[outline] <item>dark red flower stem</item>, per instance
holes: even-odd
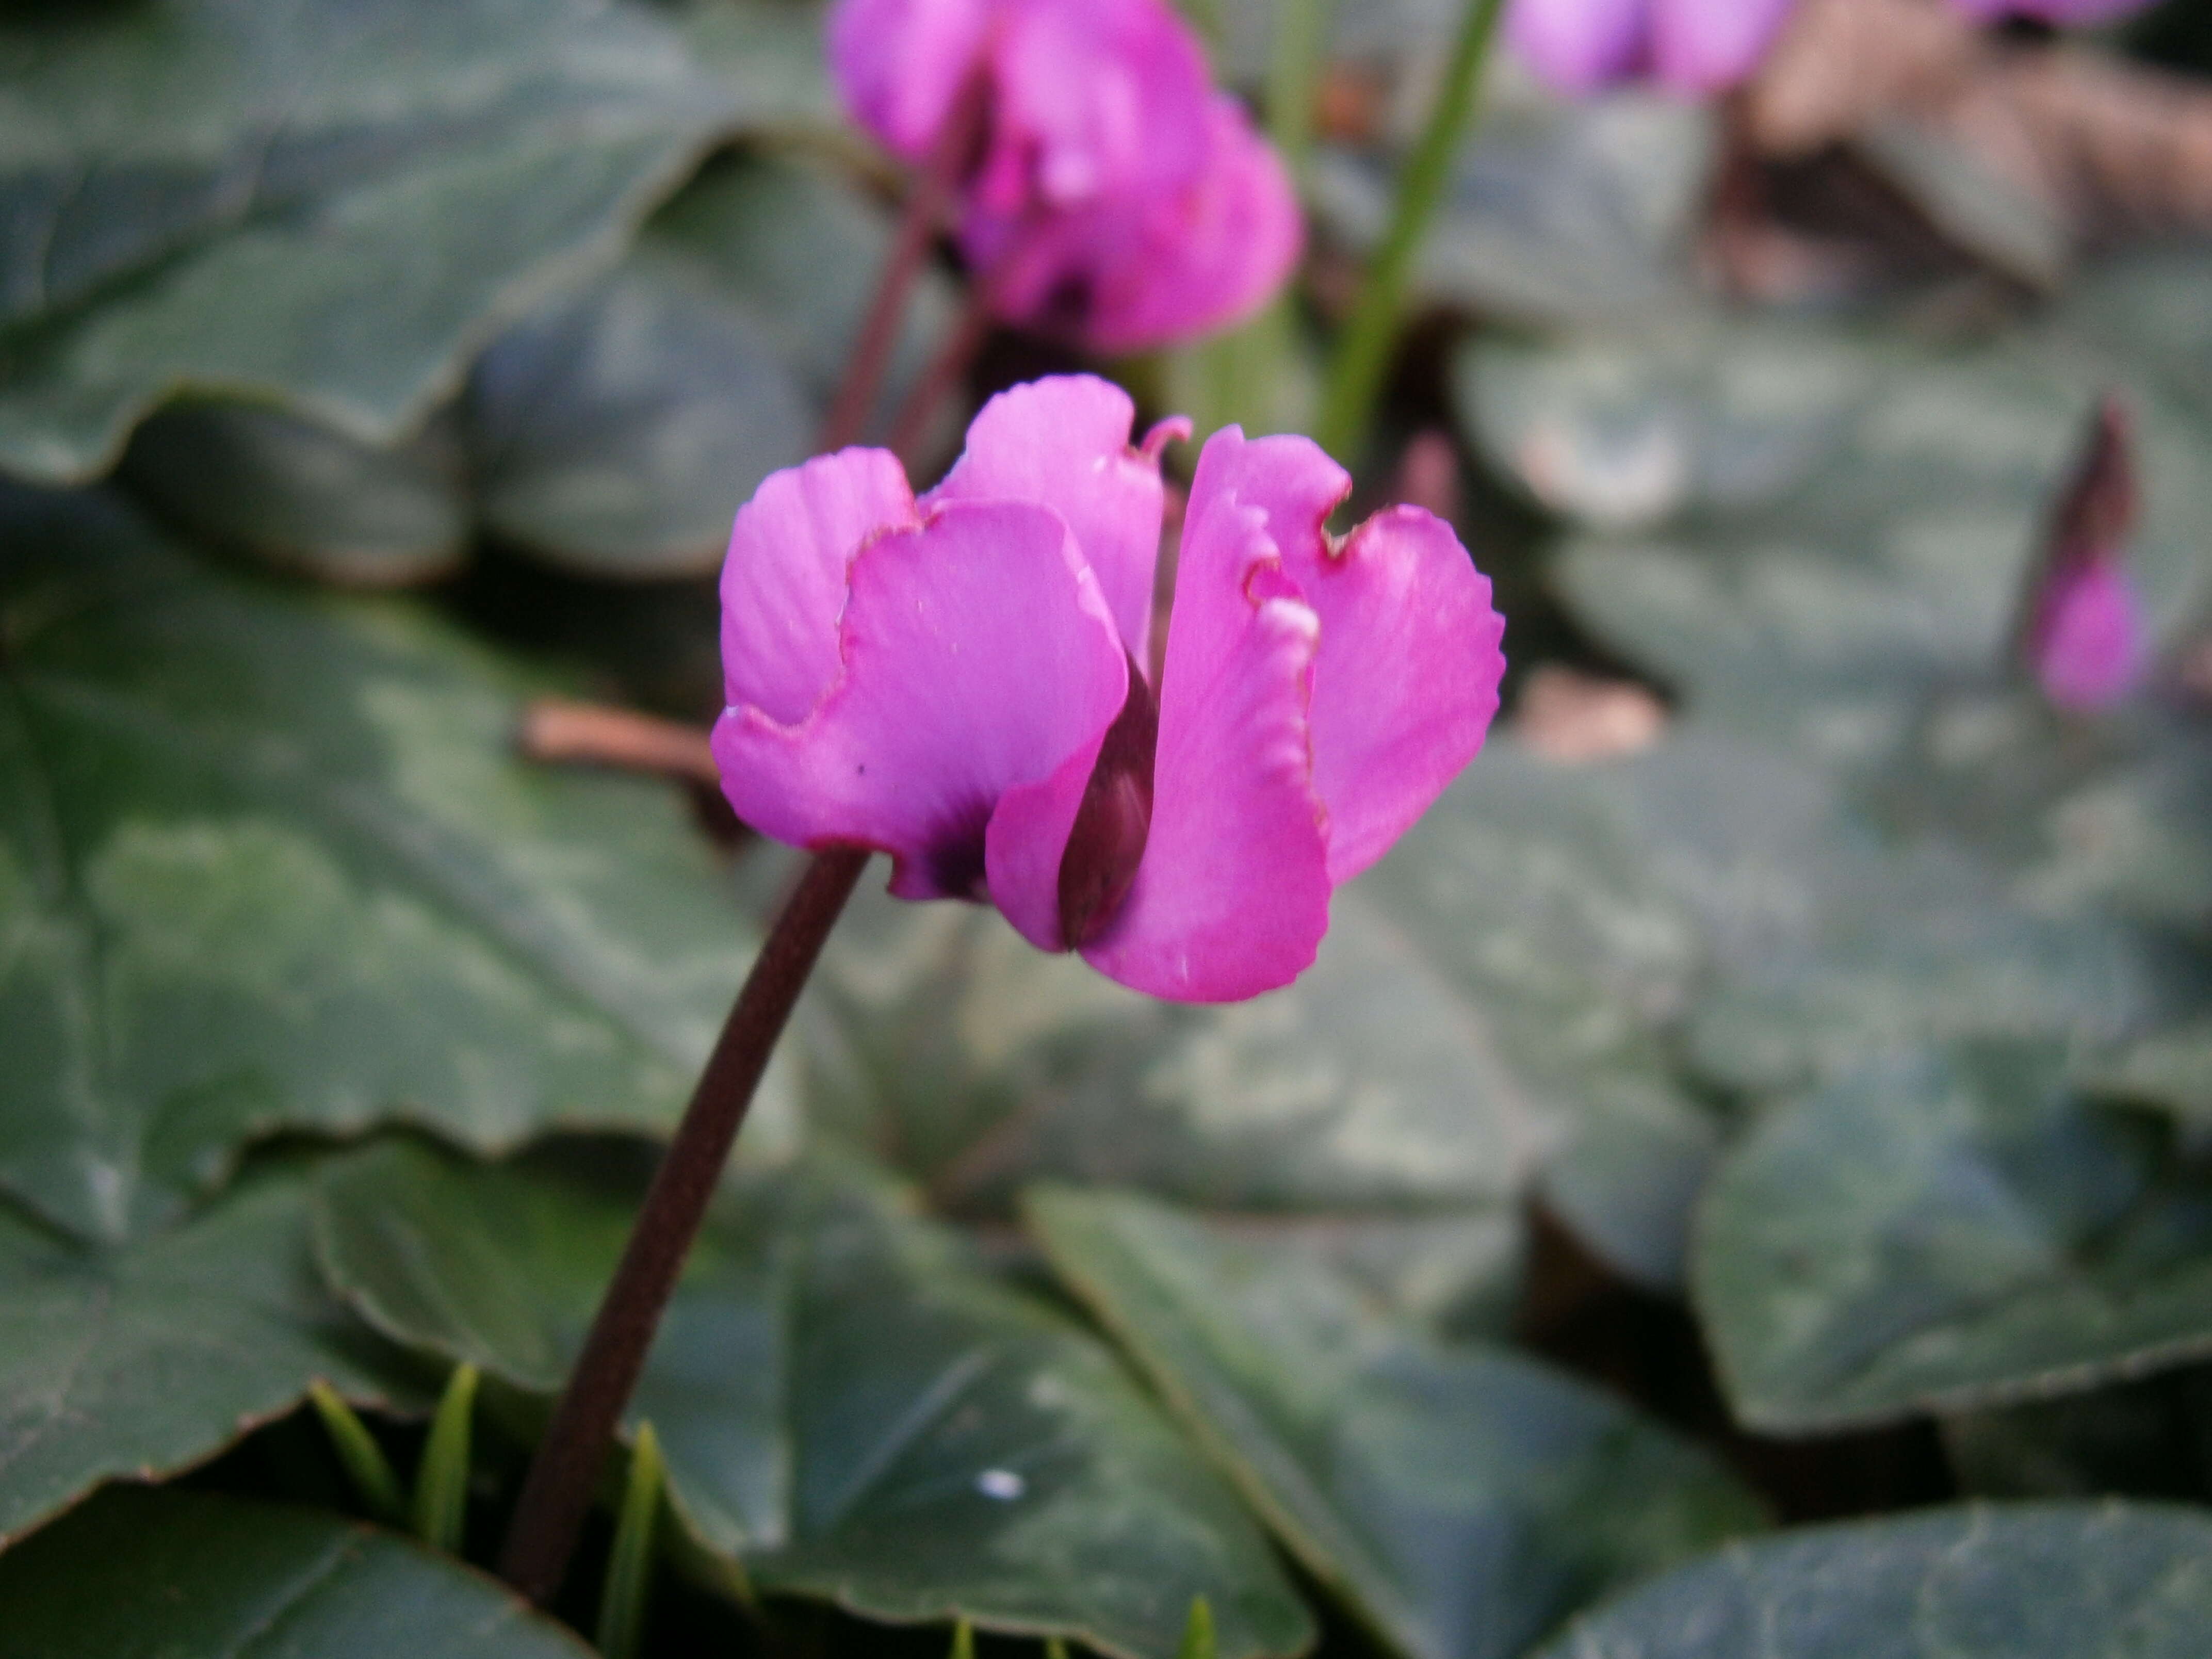
[[[855,442],[864,434],[896,343],[910,290],[929,254],[933,242],[949,219],[957,190],[975,163],[988,113],[989,82],[980,70],[967,81],[908,191],[890,251],[837,392],[817,441],[817,452],[834,451]]]
[[[865,849],[833,848],[816,854],[785,905],[746,980],[652,1184],[573,1370],[532,1460],[499,1560],[499,1574],[532,1601],[542,1604],[560,1587],[589,1509],[622,1412],[629,1400],[771,1052],[834,925],[870,856]]]
[[[964,380],[989,332],[993,319],[987,289],[980,280],[971,287],[968,301],[936,353],[896,412],[885,446],[911,469],[924,458],[916,453],[929,434],[931,422],[943,399]]]

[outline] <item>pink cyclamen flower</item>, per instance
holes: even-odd
[[[1795,0],[1512,0],[1505,25],[1516,50],[1543,82],[1561,93],[1578,95],[1628,80],[1653,79],[1683,93],[1701,94],[1721,90],[1743,81],[1756,69],[1792,8]]]
[[[726,707],[713,735],[726,793],[741,818],[771,837],[799,846],[865,845],[892,855],[894,895],[987,900],[1040,949],[1076,949],[1108,976],[1161,998],[1236,1000],[1288,983],[1314,959],[1334,888],[1381,856],[1478,751],[1497,706],[1503,629],[1489,587],[1449,526],[1418,507],[1388,508],[1339,542],[1322,529],[1350,479],[1310,440],[1219,432],[1206,445],[1188,498],[1163,669],[1151,684],[1153,592],[1164,499],[1157,453],[1187,422],[1165,422],[1133,448],[1131,400],[1109,382],[1081,375],[1039,380],[995,397],[971,424],[963,456],[939,486],[917,499],[888,453],[851,448],[770,476],[738,516],[721,582]]]
[[[1133,351],[1222,326],[1252,313],[1285,282],[1302,249],[1303,224],[1285,170],[1234,99],[1212,87],[1197,38],[1161,0],[840,0],[829,24],[831,64],[843,100],[857,120],[897,155],[917,161],[931,151],[964,97],[981,95],[987,109],[979,156],[963,184],[957,235],[996,313],[1011,322],[1060,333],[1100,352]]]

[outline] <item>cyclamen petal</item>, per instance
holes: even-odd
[[[948,502],[918,527],[878,535],[854,556],[839,635],[842,672],[802,720],[785,723],[758,707],[732,706],[719,720],[712,738],[726,793],[741,819],[770,837],[802,846],[865,845],[893,854],[892,892],[911,898],[982,896],[988,823],[1009,789],[1048,781],[1072,767],[1083,775],[1127,692],[1126,655],[1097,585],[1059,515],[1030,502]]]
[[[1310,702],[1315,787],[1329,815],[1328,878],[1340,884],[1370,865],[1421,815],[1479,750],[1498,707],[1504,668],[1503,621],[1492,607],[1491,583],[1476,570],[1449,526],[1420,507],[1396,507],[1375,514],[1339,544],[1326,534],[1323,521],[1350,492],[1351,477],[1308,438],[1277,436],[1249,442],[1232,427],[1209,442],[1198,487],[1261,509],[1285,574],[1320,619],[1321,645]]]
[[[926,154],[984,47],[998,7],[996,0],[841,0],[829,21],[829,47],[832,71],[848,107],[858,121],[893,152],[912,161]]]
[[[1108,976],[1154,995],[1183,1001],[1235,1001],[1289,983],[1312,962],[1327,928],[1329,895],[1325,813],[1313,787],[1309,702],[1322,625],[1282,574],[1261,514],[1221,492],[1204,489],[1218,437],[1202,457],[1186,528],[1164,665],[1151,835],[1132,890],[1117,920],[1083,955]]]
[[[1109,242],[1095,256],[1086,333],[1093,349],[1108,353],[1133,352],[1160,341],[1224,327],[1258,310],[1285,282],[1303,252],[1304,229],[1290,179],[1275,149],[1252,130],[1240,106],[1224,94],[1217,98],[1209,118],[1209,161],[1190,188],[1146,204],[1142,220],[1122,241]]]
[[[919,524],[918,510],[902,467],[886,452],[849,448],[771,475],[737,515],[720,580],[722,654],[727,705],[751,704],[787,724],[803,719],[839,672],[838,618],[844,607],[850,562],[869,536]]]
[[[1122,388],[1093,376],[1055,376],[1018,386],[989,399],[970,424],[963,453],[943,481],[923,498],[924,508],[953,500],[1023,500],[1051,506],[1065,520],[1099,583],[1128,649],[1140,665],[1147,662],[1164,493],[1158,468],[1159,450],[1170,437],[1188,435],[1188,422],[1165,422],[1133,449],[1134,404]]]
[[[994,112],[993,149],[1018,156],[1036,199],[1054,207],[1080,206],[1099,198],[1142,195],[1180,187],[1196,176],[1209,158],[1206,117],[1212,90],[1202,49],[1180,18],[1163,5],[1134,0],[1004,0],[1000,37],[991,59],[998,101]]]
[[[970,76],[982,76],[989,94],[981,159],[962,188],[957,237],[993,310],[1006,321],[1062,336],[1094,350],[1121,352],[1157,346],[1233,322],[1255,309],[1288,278],[1303,247],[1303,224],[1288,176],[1239,105],[1212,88],[1197,36],[1164,0],[837,0],[830,27],[831,62],[847,107],[882,141],[910,160],[926,152]]]

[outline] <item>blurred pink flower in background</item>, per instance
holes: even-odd
[[[1796,0],[1511,0],[1505,27],[1518,53],[1544,82],[1564,94],[1578,95],[1625,82],[1650,79],[1686,94],[1710,94],[1731,88],[1753,75],[1793,9]],[[2143,9],[2148,0],[1949,0],[1954,8],[1985,22],[2018,15],[2064,27],[2106,21]]]
[[[1233,98],[1212,87],[1200,45],[1188,26],[1159,0],[841,0],[830,21],[830,62],[843,99],[857,120],[898,155],[918,161],[930,150],[978,79],[987,105],[982,144],[962,197],[958,239],[998,314],[1008,321],[1060,333],[1102,353],[1135,350],[1222,327],[1256,310],[1288,277],[1302,249],[1303,223],[1285,170]]]
[[[1577,95],[1628,80],[1652,79],[1680,92],[1700,94],[1732,87],[1755,70],[1790,10],[1795,0],[1512,0],[1505,25],[1515,48],[1541,80],[1559,92]]]
[[[1287,983],[1314,960],[1334,888],[1382,855],[1479,750],[1498,704],[1503,627],[1489,589],[1449,526],[1419,507],[1387,508],[1339,542],[1322,527],[1351,481],[1310,440],[1219,432],[1206,445],[1190,494],[1160,684],[1149,684],[1152,602],[1163,500],[1157,453],[1188,425],[1166,422],[1132,448],[1132,401],[1109,382],[1081,375],[1036,381],[993,398],[970,426],[964,455],[938,488],[916,499],[887,452],[851,448],[773,475],[738,514],[721,581],[726,707],[712,739],[726,794],[741,818],[770,837],[800,846],[863,845],[891,854],[895,895],[988,900],[1040,949],[1078,949],[1097,969],[1136,989],[1182,1001],[1237,1000]]]
[[[2089,561],[2055,573],[2042,598],[2030,642],[2035,670],[2043,690],[2055,706],[2074,711],[2091,711],[2112,706],[2128,697],[2141,682],[2147,666],[2147,631],[2140,598],[2123,564],[2116,557]]]

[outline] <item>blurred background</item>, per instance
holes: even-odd
[[[1706,96],[1636,81],[1569,97],[1501,46],[1414,260],[1378,404],[1338,454],[1358,478],[1347,519],[1407,501],[1450,520],[1506,613],[1507,704],[1482,757],[1390,857],[1338,895],[1321,962],[1293,988],[1228,1009],[1158,1005],[1022,944],[992,911],[861,894],[832,944],[740,1146],[742,1190],[845,1194],[728,1243],[674,1364],[716,1389],[774,1371],[784,1405],[653,1395],[677,1498],[649,1652],[943,1650],[945,1621],[1164,1659],[1205,1594],[1226,1651],[1510,1659],[1605,1594],[1741,1533],[1974,1498],[2212,1500],[2212,5],[2175,0],[2084,30],[1923,0],[1802,0],[1748,80]],[[813,447],[891,240],[905,177],[844,115],[823,65],[823,9],[793,0],[17,1],[0,26],[0,1422],[78,1425],[0,1476],[0,1541],[29,1533],[105,1478],[197,1468],[196,1488],[358,1506],[300,1394],[330,1376],[404,1467],[446,1366],[472,1358],[508,1395],[480,1434],[465,1552],[484,1559],[540,1401],[582,1322],[608,1209],[682,1099],[794,861],[729,815],[702,740],[721,703],[715,579],[735,507]],[[1339,341],[1462,20],[1444,0],[1191,0],[1187,14],[1291,168],[1309,243],[1290,290],[1232,331],[1124,359],[994,324],[907,450],[927,483],[993,391],[1084,368],[1209,430],[1313,431]],[[80,1276],[230,1329],[245,1263],[303,1262],[313,1291],[268,1291],[243,1368],[185,1359],[120,1318],[106,1405],[77,1400],[45,1360],[90,1313],[20,1289]],[[1058,1534],[1020,1539],[969,1480],[866,1508],[865,1450],[910,1407],[936,1426],[884,1452],[1070,1483]],[[1029,1424],[1016,1368],[976,1425],[915,1402],[1032,1341],[1111,1376],[1075,1427]],[[2128,586],[2124,672],[2070,696],[2037,618],[2082,557]],[[963,271],[944,245],[908,301],[869,437],[879,441],[962,322]],[[809,1337],[773,1364],[745,1344],[763,1296]],[[765,1292],[785,1249],[848,1275]]]

